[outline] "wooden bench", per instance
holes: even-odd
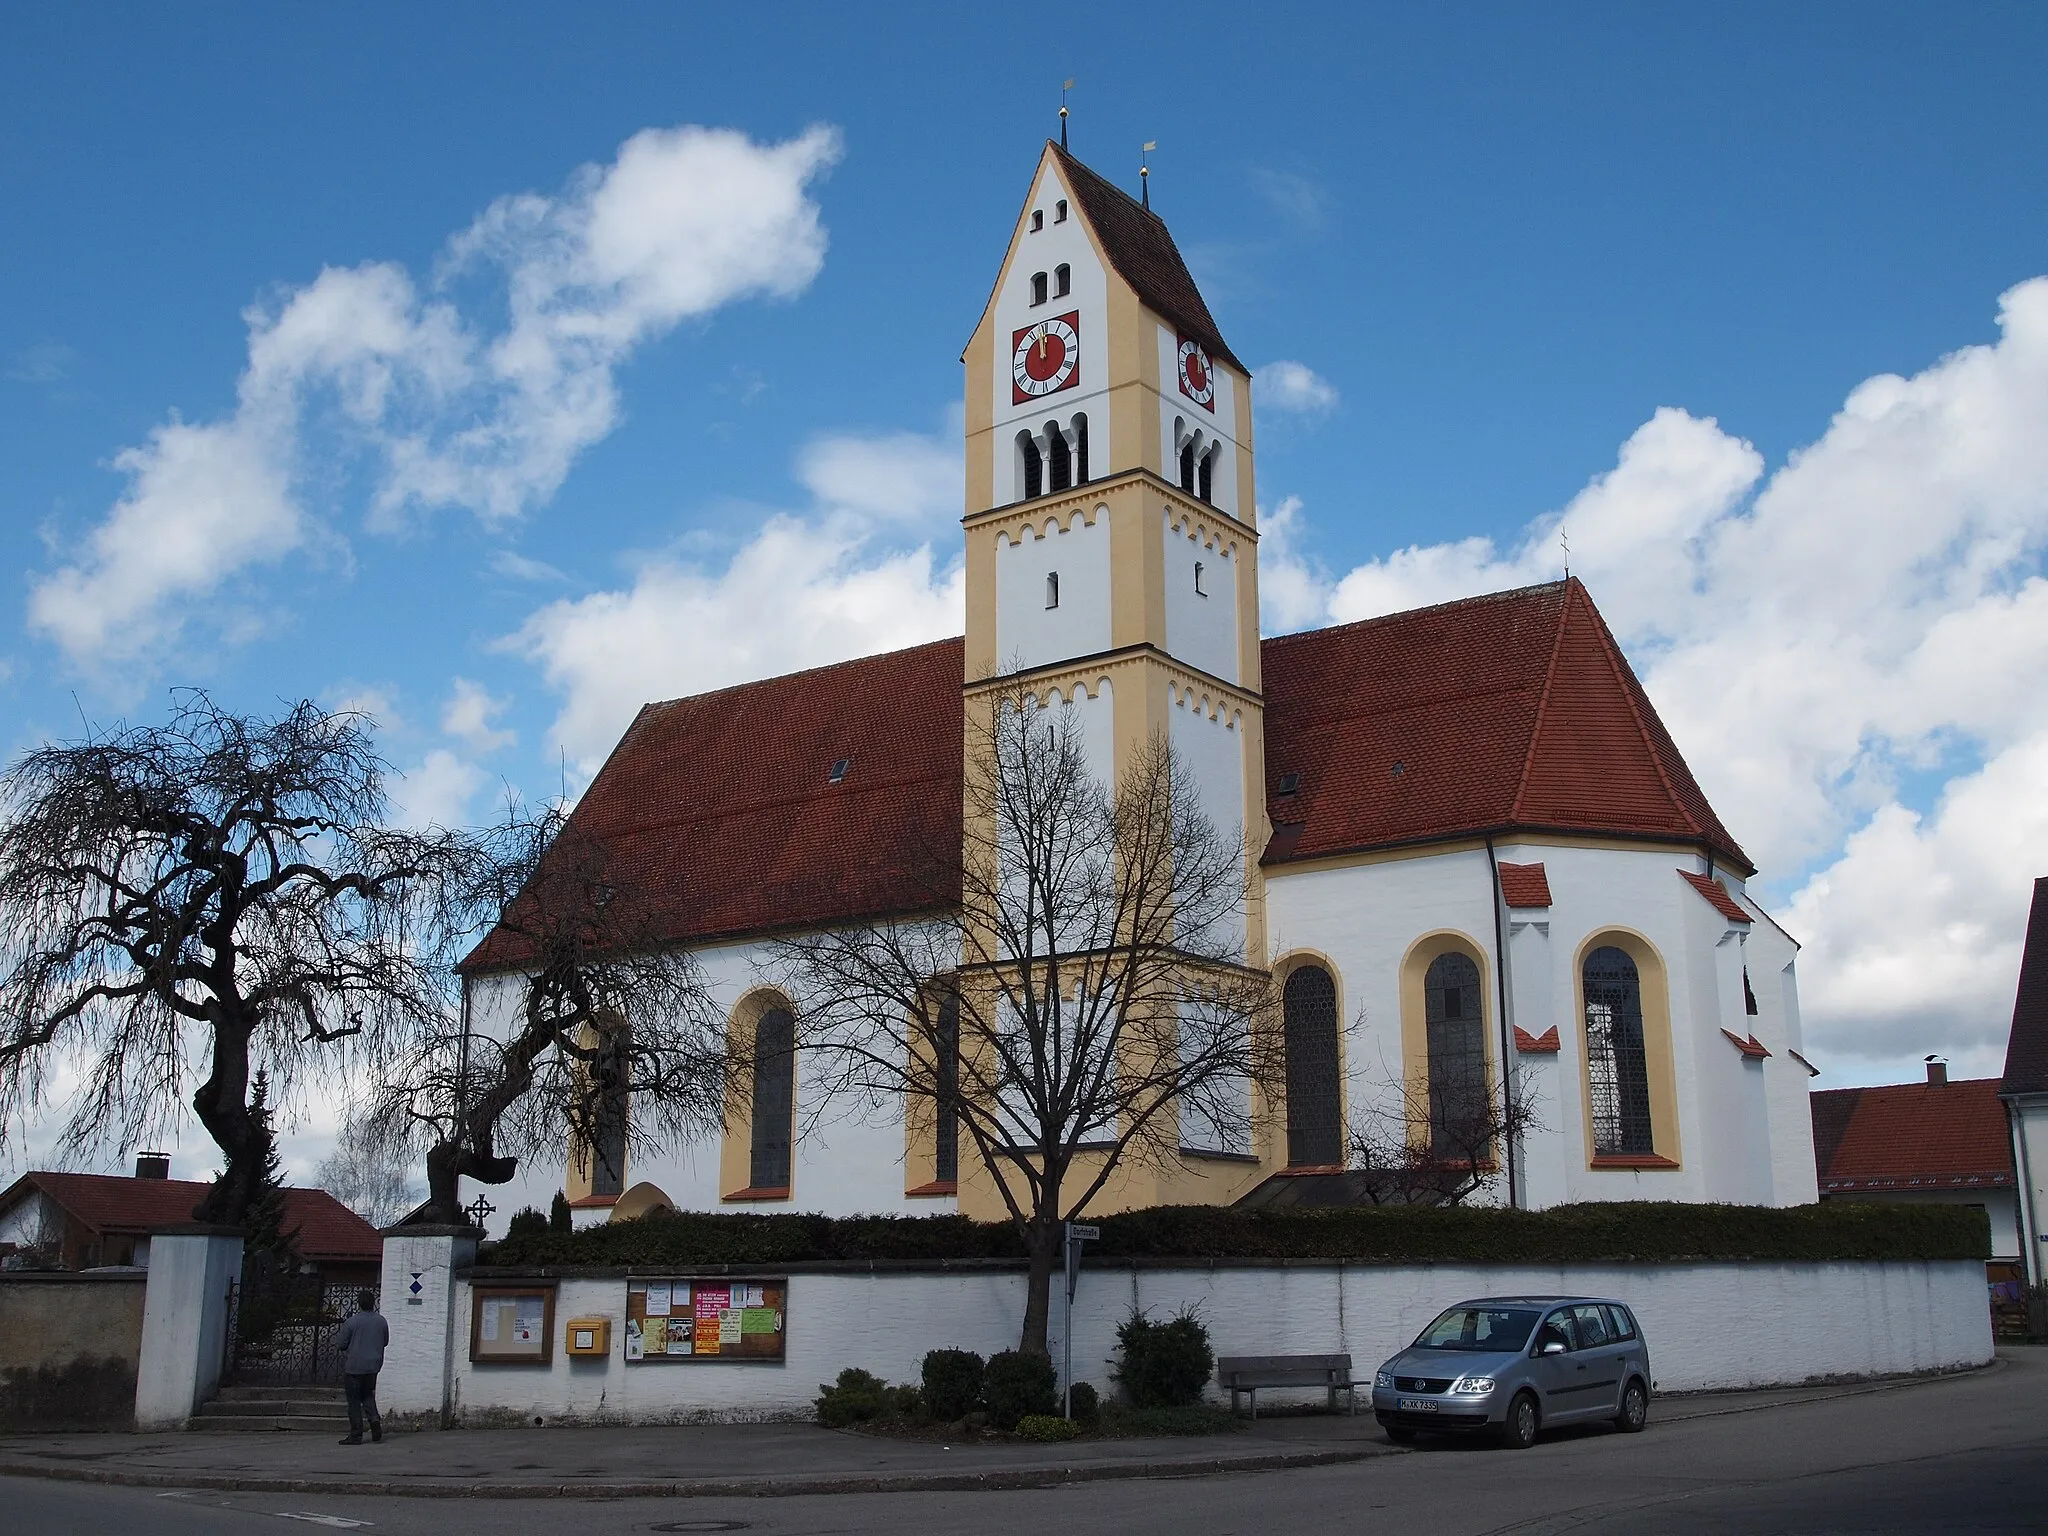
[[[1232,1413],[1237,1411],[1239,1393],[1250,1394],[1251,1418],[1257,1419],[1257,1393],[1261,1388],[1320,1387],[1326,1389],[1330,1411],[1336,1412],[1338,1392],[1345,1393],[1351,1414],[1356,1412],[1355,1384],[1352,1378],[1352,1360],[1348,1354],[1224,1357],[1218,1360],[1218,1383],[1230,1393]]]

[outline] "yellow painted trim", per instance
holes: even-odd
[[[1494,1007],[1496,990],[1487,948],[1471,935],[1455,929],[1440,929],[1419,937],[1405,953],[1400,968],[1399,993],[1403,1070],[1402,1088],[1409,1109],[1426,1108],[1430,1090],[1425,985],[1428,967],[1443,954],[1457,952],[1474,961],[1480,974],[1481,1028],[1486,1077],[1490,1092],[1499,1079],[1495,1037],[1498,1025]],[[1411,1143],[1426,1144],[1428,1121],[1411,1113],[1408,1132]]]
[[[1590,1095],[1590,1058],[1584,990],[1584,967],[1587,956],[1596,948],[1611,945],[1628,953],[1638,969],[1645,1040],[1646,1073],[1651,1101],[1653,1153],[1677,1167],[1683,1165],[1670,1008],[1669,972],[1657,947],[1644,935],[1630,928],[1610,927],[1596,931],[1579,945],[1572,960],[1585,1159],[1588,1169],[1595,1168]]]

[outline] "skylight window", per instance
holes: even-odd
[[[827,783],[835,785],[841,783],[850,769],[851,763],[851,758],[842,758],[834,761],[831,766]]]
[[[1278,782],[1277,793],[1282,796],[1291,796],[1299,791],[1301,776],[1299,772],[1289,772],[1282,775]]]

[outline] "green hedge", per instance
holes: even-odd
[[[1528,1263],[1709,1260],[1812,1261],[1981,1259],[1989,1256],[1989,1221],[1973,1207],[1833,1201],[1795,1208],[1636,1202],[1590,1203],[1531,1213],[1488,1207],[1241,1210],[1227,1207],[1160,1207],[1098,1218],[1103,1238],[1088,1248],[1089,1260],[1311,1260]],[[601,1225],[571,1234],[526,1231],[483,1249],[479,1263],[510,1266],[764,1266],[812,1261],[1022,1259],[1022,1241],[1008,1223],[978,1223],[959,1216],[826,1218],[818,1215],[660,1212],[635,1221]]]

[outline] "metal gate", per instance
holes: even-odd
[[[283,1275],[252,1269],[230,1288],[223,1381],[239,1384],[339,1385],[342,1375],[342,1357],[337,1343],[341,1323],[357,1310],[358,1293],[378,1288],[364,1283],[324,1284],[318,1276]]]

